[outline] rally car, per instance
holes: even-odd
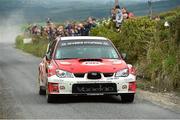
[[[68,95],[72,96],[89,95],[120,95],[123,102],[133,102],[136,89],[136,80],[135,69],[132,65],[128,64],[124,61],[125,54],[120,54],[109,39],[102,37],[83,36],[81,37],[61,37],[55,40],[48,45],[47,53],[46,54],[42,61],[39,65],[39,75],[38,79],[39,87],[39,95],[47,95],[47,103],[53,102],[57,99],[54,99],[59,96],[64,96]]]

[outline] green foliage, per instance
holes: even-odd
[[[23,42],[24,36],[22,35],[18,35],[16,38],[16,42],[15,43],[17,48],[22,49],[23,47]]]
[[[32,40],[32,43],[24,44],[23,41],[24,37],[21,35],[22,36],[18,36],[16,39],[16,47],[23,50],[24,51],[32,54],[38,57],[43,57],[45,54],[47,47],[48,41],[46,37],[40,36],[34,36]]]
[[[153,88],[159,91],[175,90],[180,89],[180,45],[179,47],[180,41],[180,8],[176,9],[159,15],[165,19],[159,20],[161,21],[150,20],[146,17],[140,17],[135,19],[127,20],[123,23],[120,33],[115,31],[113,27],[113,23],[111,22],[101,25],[91,31],[91,34],[95,36],[103,36],[108,38],[112,40],[112,41],[121,53],[125,51],[128,55],[128,59],[127,62],[133,64],[137,67],[138,75],[143,76],[147,81],[142,84],[138,84],[139,87],[147,89],[147,85],[150,87],[153,86]],[[168,21],[171,27],[164,27],[164,22]],[[149,83],[145,85],[144,83]]]
[[[111,21],[108,25],[100,26],[96,28],[91,31],[91,34],[97,36],[103,36],[108,38],[112,40],[115,45],[120,52],[124,52],[128,53],[128,60],[130,63],[134,63],[138,61],[145,55],[147,51],[146,49],[148,44],[147,44],[152,38],[148,36],[153,36],[153,34],[155,31],[155,26],[157,22],[155,21],[150,21],[149,19],[145,18],[138,18],[136,19],[132,19],[128,20],[123,23],[121,33],[115,32],[115,31],[114,27],[112,27],[108,26],[113,24]]]
[[[162,13],[160,15],[161,18],[166,19],[176,16],[178,16],[180,13],[180,7],[178,7],[170,11]]]

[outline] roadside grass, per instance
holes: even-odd
[[[16,41],[16,48],[20,49],[28,53],[30,53],[38,57],[43,57],[45,54],[47,47],[48,42],[47,38],[43,36],[42,38],[42,36],[38,36],[34,37],[31,43],[25,44],[23,43],[23,39],[26,38],[22,35],[18,35],[20,36],[17,36]]]
[[[102,36],[111,39],[114,44],[121,53],[127,53],[128,57],[127,58],[127,62],[136,66],[137,70],[138,80],[137,84],[138,88],[145,90],[150,90],[155,92],[178,91],[180,90],[180,7],[170,11],[160,14],[161,19],[160,21],[150,20],[146,17],[136,17],[138,18],[128,20],[124,22],[122,28],[121,33],[116,32],[113,26],[114,26],[112,22],[108,21],[103,22],[91,31],[91,36]],[[21,35],[16,38],[16,47],[24,51],[32,54],[41,58],[45,53],[48,41],[46,37],[36,36],[32,36],[33,40],[31,44],[23,44],[24,35]],[[169,21],[170,27],[164,27],[165,21]]]

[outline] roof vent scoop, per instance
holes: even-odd
[[[101,59],[91,58],[89,59],[80,59],[79,62],[94,61],[97,62],[102,62],[104,60]]]

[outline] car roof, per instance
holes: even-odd
[[[103,37],[89,36],[72,36],[70,37],[62,37],[58,39],[63,41],[66,40],[108,40],[108,39]]]

